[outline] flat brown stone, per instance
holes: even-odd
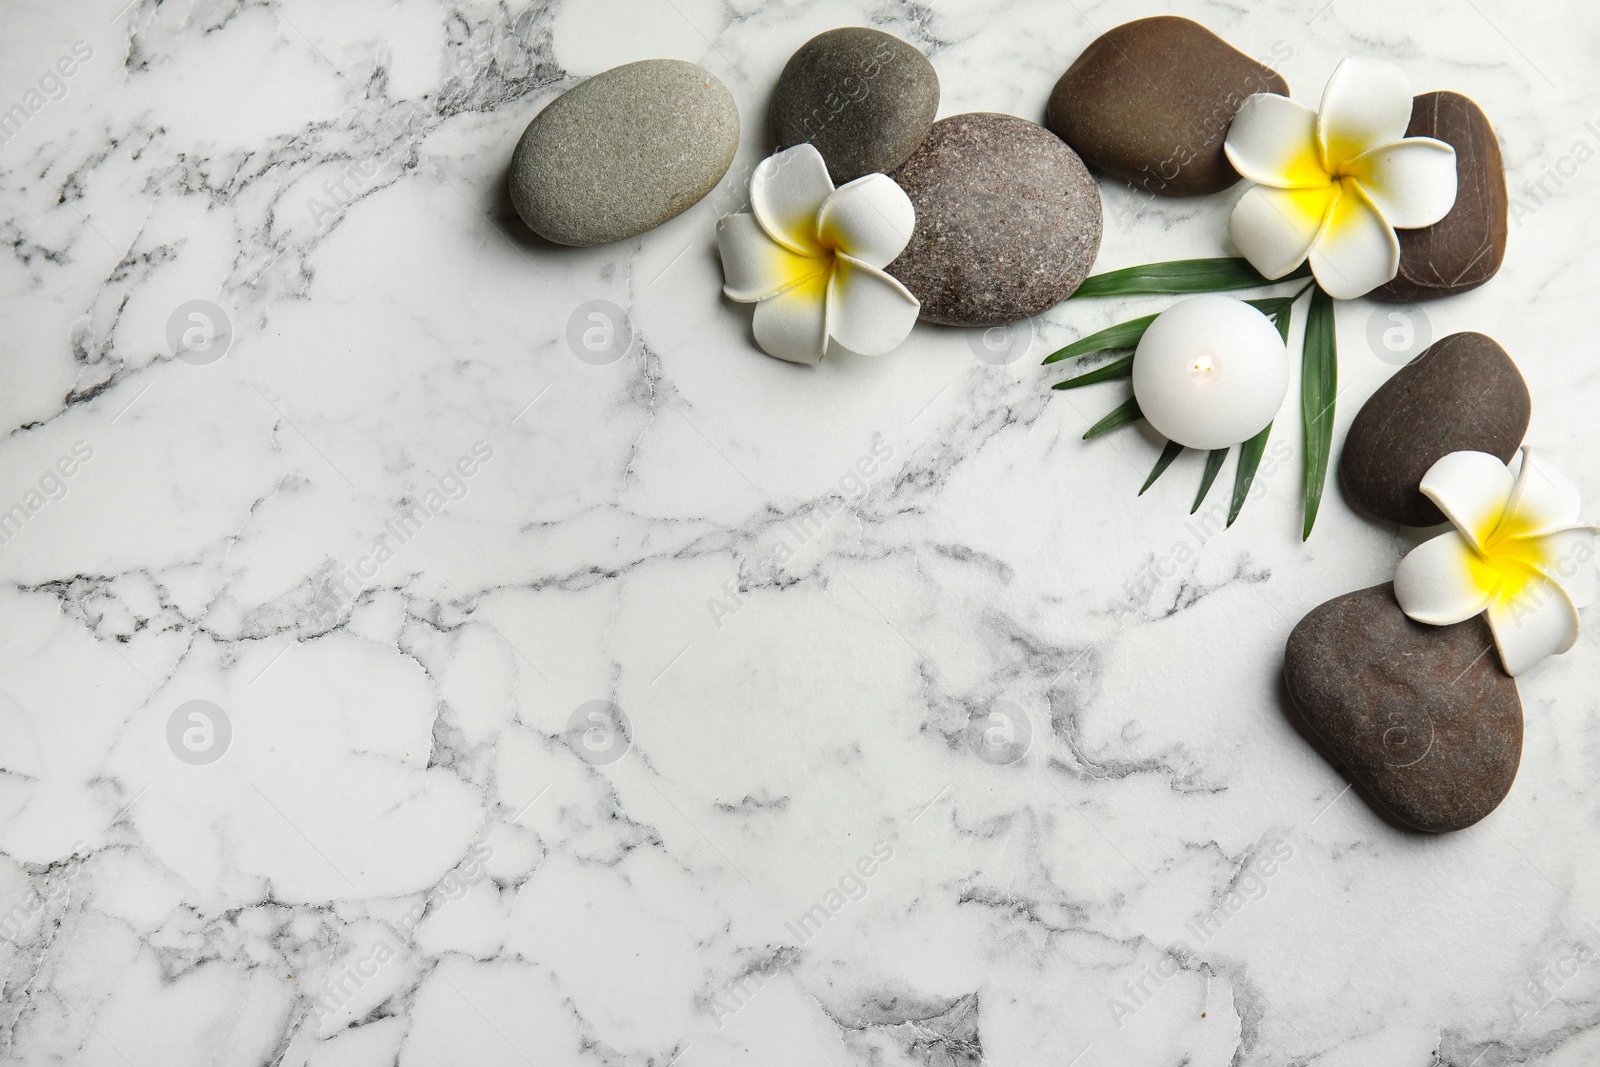
[[[1509,462],[1523,441],[1531,415],[1531,396],[1517,367],[1499,344],[1482,333],[1462,332],[1440,339],[1396,373],[1366,401],[1352,422],[1339,459],[1340,482],[1352,503],[1379,519],[1410,526],[1429,526],[1444,522],[1446,517],[1419,489],[1421,479],[1436,461],[1454,451],[1482,451]]]
[[[1507,235],[1508,198],[1504,166],[1497,139],[1485,114],[1470,98],[1446,90],[1415,96],[1407,136],[1430,136],[1451,144],[1456,150],[1458,189],[1456,203],[1443,220],[1427,228],[1397,231],[1401,253],[1398,276],[1370,294],[1374,299],[1402,303],[1463,293],[1486,283],[1498,270],[1504,258]]]
[[[1520,762],[1523,732],[1522,708],[1514,680],[1503,672],[1487,623],[1481,615],[1452,626],[1436,627],[1417,623],[1405,616],[1394,599],[1392,582],[1335,598],[1313,610],[1293,630],[1287,643],[1285,677],[1295,708],[1354,780],[1392,816],[1421,831],[1440,832],[1464,829],[1488,815],[1510,791]]]
[[[1133,21],[1111,29],[1091,43],[1058,81],[1049,98],[1047,124],[1091,165],[1153,194],[1184,196],[1216,193],[1234,184],[1239,176],[1224,155],[1223,144],[1237,110],[1247,97],[1260,91],[1289,96],[1289,86],[1277,72],[1239,51],[1198,23],[1177,16],[1158,16]]]

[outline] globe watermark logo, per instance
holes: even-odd
[[[566,330],[566,338],[569,349],[581,361],[594,366],[610,366],[628,354],[633,345],[634,333],[628,314],[615,303],[598,298],[579,305],[569,317]]]
[[[1034,336],[1034,327],[1031,318],[1022,321],[967,331],[967,341],[970,349],[976,358],[985,363],[997,366],[1009,365],[1023,358],[1031,349]]]
[[[185,702],[173,711],[166,723],[166,738],[169,748],[177,758],[186,763],[197,766],[209,765],[222,758],[230,746],[232,738],[231,722],[225,711],[218,705],[208,700],[198,699]]]
[[[970,710],[966,731],[966,740],[969,748],[979,759],[996,766],[1009,766],[1017,763],[1025,757],[1030,747],[1033,731],[1030,717],[1020,706],[1002,699],[998,699],[983,707]]]
[[[205,366],[221,360],[231,346],[233,330],[230,318],[220,306],[210,300],[194,299],[179,305],[169,316],[166,331],[169,348],[178,359],[195,366]]]
[[[1402,306],[1378,305],[1369,315],[1366,332],[1369,348],[1381,360],[1394,366],[1403,366],[1427,349],[1432,340],[1431,320],[1423,308],[1415,304]]]
[[[631,747],[631,725],[625,712],[614,703],[604,700],[591,700],[577,707],[569,718],[564,736],[569,746],[584,760],[594,766],[605,766],[616,763],[624,757]]]

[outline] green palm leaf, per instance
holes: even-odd
[[[1337,382],[1337,358],[1333,300],[1319,286],[1312,289],[1302,353],[1302,393],[1303,443],[1305,458],[1303,490],[1304,506],[1303,540],[1308,538],[1315,522],[1323,493],[1331,450]]]

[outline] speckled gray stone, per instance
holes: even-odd
[[[936,323],[963,326],[996,325],[1028,318],[1055,305],[1079,288],[1097,255],[1102,233],[1102,209],[1098,188],[1080,159],[1065,143],[1042,127],[1012,115],[970,112],[936,121],[925,141],[892,176],[905,190],[916,208],[916,228],[909,245],[887,270],[922,301],[921,318]]]
[[[1490,453],[1509,463],[1522,442],[1531,418],[1531,395],[1516,365],[1500,345],[1482,333],[1462,332],[1440,339],[1396,373],[1369,398],[1351,423],[1339,461],[1340,482],[1352,503],[1379,519],[1411,526],[1430,526],[1446,521],[1443,512],[1420,491],[1420,481],[1434,463],[1451,452],[1469,450]]]
[[[869,173],[888,173],[904,162],[925,138],[937,113],[940,91],[937,73],[924,55],[909,43],[880,31],[861,27],[843,27],[817,35],[795,52],[783,69],[772,95],[769,124],[778,150],[809,142],[821,152],[834,182],[839,185]]]
[[[1417,829],[1433,832],[1460,830],[1491,812],[1509,792],[1518,770],[1523,738],[1523,716],[1516,684],[1503,670],[1486,621],[1481,615],[1451,626],[1437,627],[1414,622],[1403,614],[1394,598],[1392,582],[1335,598],[1311,611],[1292,631],[1286,649],[1285,677],[1291,700],[1308,725],[1369,796],[1397,819]]]
[[[661,59],[629,63],[596,75],[554,100],[527,125],[513,156],[510,178],[511,199],[521,219],[543,238],[562,245],[591,246],[626,239],[656,227],[688,209],[714,188],[730,166],[739,141],[739,116],[733,99],[721,81],[698,65],[677,60]]]

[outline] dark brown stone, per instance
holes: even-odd
[[[1215,193],[1233,185],[1240,177],[1225,157],[1223,143],[1240,105],[1252,93],[1290,94],[1287,83],[1277,72],[1237,50],[1198,23],[1177,16],[1156,16],[1118,25],[1092,42],[1057,82],[1048,101],[1047,124],[1091,165],[1153,194],[1185,196]]]
[[[1465,332],[1444,337],[1398,371],[1368,399],[1351,423],[1339,462],[1341,484],[1352,503],[1379,519],[1410,526],[1431,526],[1445,521],[1445,515],[1419,491],[1420,480],[1435,462],[1451,452],[1469,450],[1492,453],[1508,463],[1522,442],[1532,411],[1528,389],[1514,362],[1494,340],[1480,333]]]
[[[1394,817],[1418,830],[1440,832],[1464,829],[1488,815],[1510,791],[1520,762],[1523,732],[1522,708],[1514,680],[1503,672],[1487,623],[1481,615],[1453,626],[1437,627],[1417,623],[1405,616],[1394,599],[1392,582],[1332,599],[1312,611],[1294,628],[1287,643],[1285,677],[1295,708],[1359,786]]]
[[[904,162],[925,138],[936,116],[940,95],[938,76],[925,56],[909,43],[878,30],[846,26],[817,35],[795,52],[783,69],[773,93],[769,112],[772,135],[779,150],[809,142],[822,154],[834,183],[842,184],[869,173],[888,173]]]
[[[1485,114],[1471,99],[1448,90],[1415,96],[1407,136],[1433,137],[1451,144],[1456,150],[1458,189],[1456,202],[1445,218],[1431,227],[1397,231],[1401,253],[1397,278],[1369,294],[1376,300],[1404,303],[1467,292],[1489,280],[1498,270],[1504,258],[1507,235],[1508,197],[1504,166],[1497,139]]]
[[[940,119],[910,158],[890,176],[907,192],[916,209],[915,233],[903,253],[886,269],[922,301],[921,318],[932,322],[960,326],[996,325],[1027,318],[1050,308],[1074,292],[1087,275],[1099,250],[1103,221],[1099,190],[1079,157],[1057,137],[1036,124],[1007,114],[969,113]]]

